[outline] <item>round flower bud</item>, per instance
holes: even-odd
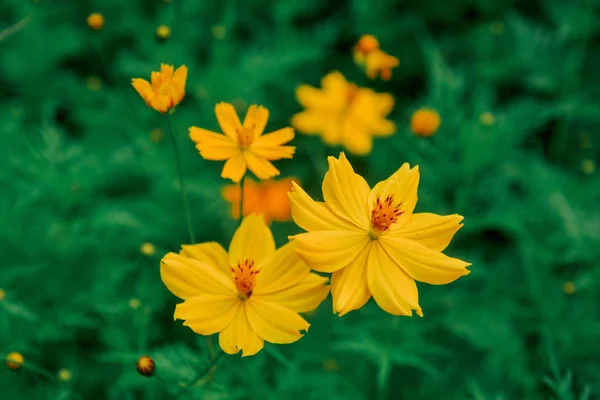
[[[165,40],[169,37],[171,33],[171,29],[168,26],[164,25],[159,25],[156,30],[156,34],[157,38],[162,39],[160,40]]]
[[[439,127],[441,123],[440,115],[435,110],[427,108],[422,108],[413,113],[411,120],[411,128],[414,133],[419,136],[428,137],[434,135]]]
[[[89,27],[95,30],[100,30],[103,28],[104,24],[104,18],[102,14],[98,13],[93,13],[89,15],[87,19],[87,23]]]
[[[140,247],[140,251],[143,255],[148,256],[152,256],[156,253],[156,249],[154,245],[152,243],[148,242],[144,242]]]
[[[6,365],[9,369],[14,370],[19,370],[24,362],[24,357],[18,352],[12,352],[7,355],[6,360]]]
[[[136,364],[136,368],[139,374],[140,374],[146,377],[150,377],[154,375],[155,369],[155,365],[152,359],[148,356],[143,356],[138,359],[138,360]]]

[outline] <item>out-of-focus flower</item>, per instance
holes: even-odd
[[[87,23],[89,27],[95,30],[99,30],[103,28],[104,24],[104,18],[102,14],[98,13],[91,13],[87,18]]]
[[[161,278],[169,290],[184,301],[176,306],[174,317],[181,320],[195,332],[202,335],[210,335],[219,332],[219,345],[225,353],[232,354],[242,351],[242,356],[254,355],[264,347],[264,341],[281,344],[297,342],[310,325],[298,313],[315,309],[328,294],[327,279],[314,274],[296,255],[294,243],[289,243],[276,250],[272,233],[261,216],[253,214],[244,218],[232,239],[228,254],[217,242],[212,242],[193,245],[183,245],[180,254],[170,253],[163,258],[161,264]]]
[[[581,163],[581,168],[585,174],[590,174],[594,173],[596,167],[594,161],[590,159],[584,159]]]
[[[393,95],[387,93],[379,94],[368,88],[361,88],[347,81],[341,73],[336,71],[328,74],[322,80],[322,90],[305,84],[300,86],[296,90],[297,99],[307,109],[293,116],[292,125],[299,131],[306,134],[319,134],[328,145],[342,145],[353,154],[365,155],[371,152],[372,148],[373,137],[386,137],[392,135],[396,128],[393,122],[385,118],[392,110],[394,103]]]
[[[152,129],[149,135],[150,141],[154,143],[159,143],[163,141],[165,136],[165,131],[161,128],[156,128]]]
[[[171,109],[177,106],[185,96],[185,88],[188,70],[185,65],[180,66],[175,72],[172,65],[161,64],[161,72],[152,72],[151,77],[151,83],[141,78],[136,78],[132,79],[132,85],[144,100],[148,106],[162,113],[166,112]]]
[[[374,79],[379,75],[383,80],[389,80],[392,75],[392,69],[399,65],[399,59],[388,54],[379,48],[379,43],[375,37],[371,35],[363,35],[353,49],[353,56],[356,63],[365,69],[366,73],[369,78]]]
[[[102,89],[102,81],[98,76],[92,75],[87,78],[86,83],[88,89],[92,91],[98,91]]]
[[[280,180],[270,180],[257,183],[250,178],[246,178],[243,183],[243,215],[246,216],[253,213],[262,214],[267,224],[270,224],[272,220],[282,222],[291,220],[290,202],[287,193],[291,187],[293,178],[288,178]],[[222,194],[225,200],[231,203],[231,216],[237,220],[240,216],[240,187],[237,183],[223,187]]]
[[[562,289],[565,294],[572,295],[576,293],[577,289],[577,288],[574,282],[570,281],[563,282]]]
[[[149,242],[145,242],[140,245],[140,251],[143,255],[148,256],[153,256],[156,252],[156,250],[155,245]]]
[[[212,27],[211,31],[213,35],[216,39],[224,39],[226,36],[227,31],[225,26],[221,25],[216,25]]]
[[[289,194],[291,200],[292,216],[297,225],[308,232],[293,236],[292,243],[296,243],[297,254],[311,268],[320,272],[331,273],[331,288],[334,312],[341,316],[364,305],[372,295],[379,307],[391,314],[411,316],[414,309],[418,315],[423,316],[418,300],[417,281],[438,285],[449,283],[471,272],[465,268],[471,264],[455,258],[448,257],[442,253],[461,226],[462,216],[455,215],[442,216],[430,213],[415,213],[419,175],[418,167],[410,168],[407,162],[387,179],[377,184],[371,189],[365,180],[353,170],[345,155],[341,153],[339,159],[328,157],[329,169],[324,178],[322,187],[324,202],[316,202],[295,182]]]
[[[67,382],[71,380],[73,376],[72,372],[69,369],[63,368],[61,369],[60,369],[58,374],[59,380],[64,381],[62,382]]]
[[[24,362],[24,358],[21,353],[17,352],[12,352],[7,355],[6,360],[6,365],[9,369],[13,370],[17,370],[21,368],[21,367]]]
[[[139,374],[146,377],[150,377],[154,375],[155,371],[155,365],[153,360],[148,356],[141,356],[136,363],[136,368]]]
[[[0,289],[0,301],[4,300],[6,296],[6,294],[4,290],[2,289]]]
[[[411,121],[411,128],[414,133],[419,136],[426,137],[434,135],[437,131],[441,123],[441,118],[437,111],[429,108],[421,108],[412,114]]]
[[[479,120],[481,124],[485,125],[490,126],[494,124],[496,120],[494,115],[492,113],[488,112],[484,112],[480,114]]]
[[[161,25],[159,26],[158,26],[155,33],[156,33],[157,38],[162,39],[160,40],[165,40],[170,37],[171,33],[171,28],[165,25]]]
[[[216,105],[215,111],[218,122],[224,134],[221,134],[193,126],[189,128],[190,138],[196,143],[196,147],[204,159],[218,161],[227,160],[220,175],[224,178],[228,178],[235,182],[239,182],[245,174],[247,169],[251,171],[261,180],[272,178],[280,173],[270,161],[293,157],[296,147],[283,145],[294,138],[294,130],[290,127],[283,128],[267,134],[263,134],[269,115],[268,110],[264,106],[250,105],[242,125],[232,104],[222,102]]]
[[[129,307],[134,310],[136,310],[140,308],[141,306],[141,302],[139,299],[135,298],[131,298],[129,301]]]

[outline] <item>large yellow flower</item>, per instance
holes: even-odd
[[[412,315],[412,309],[422,316],[415,280],[432,284],[445,284],[471,272],[465,268],[471,264],[441,253],[461,226],[462,215],[441,216],[429,213],[413,213],[417,200],[417,190],[419,178],[418,166],[412,169],[406,163],[386,180],[378,183],[371,190],[365,180],[354,172],[343,152],[339,158],[329,157],[329,170],[325,175],[322,187],[324,202],[316,202],[294,183],[290,194],[292,216],[296,224],[308,232],[293,237],[298,255],[314,270],[323,272],[332,273],[331,284],[334,311],[341,316],[364,305],[372,296],[382,309],[394,315]]]
[[[202,157],[208,160],[227,160],[221,174],[222,178],[229,178],[235,182],[239,182],[248,168],[260,179],[268,179],[280,174],[270,161],[285,158],[292,158],[295,151],[295,146],[282,146],[294,138],[294,130],[289,127],[280,129],[271,133],[262,135],[267,123],[269,111],[263,106],[250,105],[242,125],[232,104],[222,102],[216,105],[215,109],[216,117],[224,135],[201,128],[193,127],[189,129],[190,135]]]
[[[151,83],[141,78],[136,78],[132,79],[132,85],[144,100],[148,106],[162,113],[177,106],[185,96],[185,86],[188,72],[187,68],[184,64],[174,71],[174,67],[170,65],[161,64],[161,72],[152,72],[151,77]]]
[[[346,80],[340,72],[331,72],[322,79],[322,89],[318,89],[308,85],[302,85],[297,88],[296,94],[299,102],[307,109],[295,115],[292,119],[292,124],[298,131],[308,134],[320,134],[323,140],[330,145],[342,145],[350,152],[359,155],[371,153],[373,137],[384,137],[392,135],[396,128],[394,123],[384,118],[392,111],[394,103],[394,97],[387,93],[379,94],[367,88],[360,88]]]
[[[232,354],[242,351],[243,356],[253,355],[262,349],[265,341],[273,343],[292,343],[304,336],[300,331],[307,330],[310,324],[297,313],[314,310],[328,294],[327,279],[314,274],[297,256],[294,249],[295,244],[291,242],[276,250],[273,236],[261,216],[254,214],[245,218],[233,237],[228,254],[216,241],[193,245],[183,245],[180,254],[170,253],[163,258],[161,264],[161,277],[168,289],[184,301],[176,306],[174,318],[185,320],[185,324],[198,334],[209,335],[219,332],[219,343],[224,352]]]

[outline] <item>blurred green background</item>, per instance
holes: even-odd
[[[0,354],[19,351],[31,367],[14,371],[0,367],[0,398],[7,399],[542,399],[579,400],[600,397],[600,179],[594,169],[600,150],[597,128],[600,118],[600,2],[596,0],[432,0],[426,1],[320,0],[201,0],[57,1],[0,0],[0,227],[0,289]],[[271,111],[267,131],[289,125],[290,117],[301,109],[294,96],[299,83],[315,85],[328,71],[339,70],[355,83],[393,94],[397,102],[391,117],[399,127],[394,137],[376,140],[372,154],[349,159],[372,186],[407,161],[421,167],[418,211],[465,215],[465,224],[446,253],[472,262],[471,274],[447,286],[418,285],[425,318],[393,317],[372,303],[340,319],[332,314],[330,298],[309,318],[311,330],[301,341],[287,346],[269,345],[255,357],[228,356],[221,361],[211,384],[189,388],[207,363],[205,340],[172,318],[176,298],[161,284],[159,258],[187,242],[187,230],[181,206],[171,144],[164,136],[166,117],[148,108],[130,85],[131,77],[148,77],[163,62],[189,66],[187,94],[174,116],[198,241],[215,240],[227,245],[236,226],[220,193],[222,163],[202,160],[186,133],[190,124],[217,130],[213,109],[216,102],[232,102],[244,113],[248,104],[262,104]],[[328,155],[339,155],[340,148],[329,148],[317,137],[296,135],[296,158],[275,163],[284,176],[298,177],[308,192],[318,198]],[[384,50],[401,60],[390,82],[369,81],[352,62],[351,49],[362,34],[376,34]],[[434,137],[423,139],[410,133],[410,114],[423,105],[439,111],[443,125]],[[141,377],[134,366],[141,354],[153,357],[160,379]],[[291,223],[272,223],[278,245],[300,229]],[[105,27],[96,32],[85,21],[92,11],[104,14]],[[158,40],[154,30],[163,23],[171,28],[170,38]],[[157,248],[151,256],[139,251],[145,241]],[[16,32],[2,31],[27,18]]]

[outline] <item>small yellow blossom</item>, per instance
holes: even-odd
[[[421,108],[413,113],[411,119],[411,128],[414,133],[419,136],[426,137],[434,135],[438,129],[441,123],[441,119],[439,114],[435,110],[428,108]]]
[[[148,256],[153,256],[156,252],[156,250],[155,245],[149,242],[143,242],[140,247],[140,251],[143,255]]]
[[[12,352],[7,355],[6,360],[6,365],[9,369],[13,370],[17,370],[21,368],[21,367],[24,362],[24,357],[18,352]]]
[[[87,18],[87,23],[89,27],[95,30],[99,30],[103,28],[104,24],[104,18],[102,14],[98,13],[91,13]]]
[[[170,37],[171,33],[171,28],[165,25],[161,25],[159,26],[158,26],[155,33],[156,33],[157,38],[164,40]]]
[[[283,344],[295,342],[304,335],[300,332],[308,330],[310,324],[298,314],[316,308],[328,294],[327,279],[314,274],[296,255],[294,243],[288,243],[276,250],[273,235],[261,216],[254,214],[244,218],[240,226],[234,234],[228,252],[216,242],[211,242],[193,245],[183,245],[180,254],[170,253],[161,260],[161,278],[169,290],[184,301],[176,306],[174,317],[181,320],[195,332],[202,335],[211,335],[219,332],[219,345],[225,353],[232,354],[242,351],[242,356],[254,355],[263,348],[265,342]]]
[[[151,83],[141,78],[136,78],[132,79],[132,85],[144,100],[148,106],[162,113],[164,113],[178,105],[185,96],[185,86],[188,72],[187,68],[184,64],[174,71],[174,67],[170,65],[161,64],[161,72],[152,72],[151,77]]]
[[[412,168],[406,163],[387,179],[378,183],[371,189],[363,178],[355,172],[342,152],[339,158],[329,157],[329,169],[324,178],[322,186],[324,202],[316,202],[298,185],[294,183],[290,194],[293,221],[307,232],[292,237],[298,255],[313,270],[331,274],[331,288],[334,312],[341,316],[364,305],[372,295],[380,308],[393,315],[411,315],[414,309],[418,315],[423,316],[419,302],[416,281],[437,285],[449,283],[471,272],[465,268],[471,264],[455,258],[448,257],[442,253],[461,226],[463,217],[457,214],[442,216],[430,213],[413,213],[417,200],[417,189],[420,175],[417,167]]]
[[[72,372],[69,369],[63,368],[61,369],[60,369],[58,374],[59,380],[64,381],[62,382],[67,382],[71,380],[73,376]]]
[[[290,189],[292,184],[293,178],[288,178],[280,180],[271,180],[258,183],[247,177],[244,181],[243,194],[243,215],[246,216],[253,213],[262,214],[267,224],[270,224],[273,220],[281,222],[289,221],[291,217],[290,205],[287,193]],[[231,216],[237,220],[240,216],[240,186],[236,183],[223,188],[222,192],[223,198],[231,204]]]
[[[139,374],[140,374],[146,377],[150,377],[154,375],[155,371],[155,365],[153,360],[148,356],[141,356],[136,363],[136,368]]]
[[[129,305],[131,309],[136,310],[140,308],[141,306],[141,302],[139,299],[135,298],[131,298],[129,301]]]
[[[581,163],[581,167],[584,173],[589,174],[590,174],[594,173],[595,169],[595,164],[593,160],[589,159],[584,159]]]
[[[159,143],[163,141],[165,136],[165,131],[161,128],[156,128],[152,129],[149,135],[150,141],[154,143]]]
[[[494,115],[492,113],[488,112],[482,112],[479,118],[480,123],[484,125],[490,126],[494,124],[496,120]]]
[[[6,294],[4,290],[2,289],[0,289],[0,301],[4,300],[6,296]]]
[[[571,281],[566,281],[568,282],[564,282],[562,286],[562,289],[565,294],[571,295],[575,294],[577,289],[575,283]]]
[[[332,359],[326,359],[322,361],[323,369],[327,372],[336,372],[340,370],[339,365],[336,360]]]
[[[355,46],[353,52],[353,56],[356,63],[364,68],[368,77],[374,80],[378,75],[384,80],[389,80],[392,75],[392,69],[399,65],[399,60],[380,49],[379,43],[375,37],[371,35],[363,35]]]
[[[270,113],[264,106],[251,105],[242,124],[232,104],[222,102],[216,105],[215,111],[218,122],[224,134],[221,134],[193,126],[189,128],[190,138],[196,143],[196,147],[204,159],[218,161],[227,160],[220,175],[224,178],[228,178],[235,182],[240,182],[248,169],[261,180],[272,178],[280,173],[270,161],[285,158],[292,158],[296,147],[283,145],[294,138],[294,130],[289,127],[280,129],[268,134],[263,134]]]
[[[86,83],[88,89],[92,91],[98,91],[102,89],[102,81],[98,76],[92,75],[87,78]]]
[[[387,93],[379,94],[368,88],[361,88],[347,81],[342,74],[336,71],[328,74],[322,80],[322,90],[305,84],[300,86],[296,90],[297,99],[307,109],[293,116],[292,125],[299,131],[306,134],[319,134],[326,143],[333,146],[341,144],[353,154],[362,155],[370,154],[372,148],[373,137],[386,137],[391,135],[395,132],[396,128],[393,122],[385,118],[391,111],[394,105],[394,99],[392,95]]]
[[[225,26],[221,25],[216,25],[212,27],[211,31],[213,35],[216,39],[224,39],[226,36],[227,31]]]

